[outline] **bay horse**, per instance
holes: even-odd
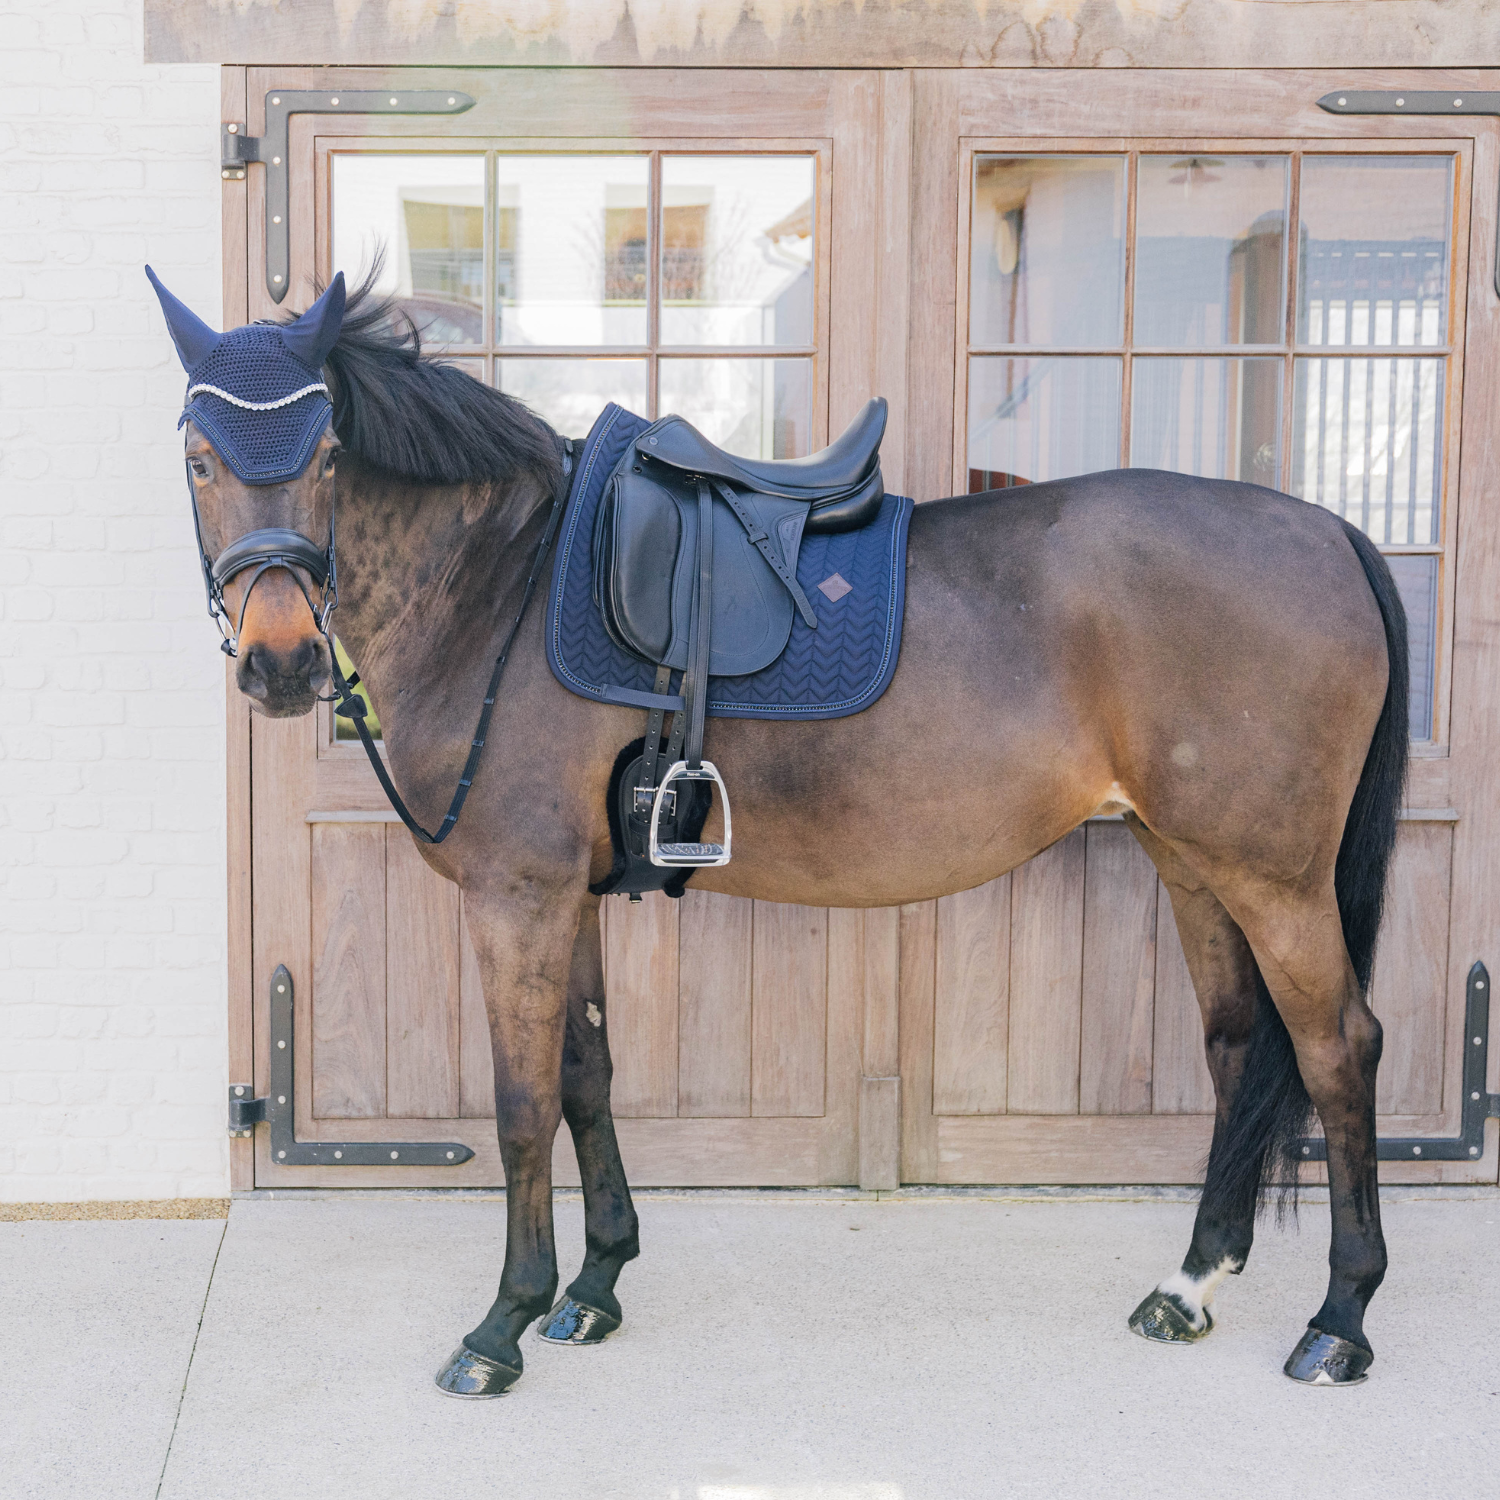
[[[913,513],[900,663],[885,695],[858,717],[812,722],[710,719],[706,749],[736,793],[734,863],[696,874],[703,890],[810,906],[881,907],[938,898],[1001,877],[1100,811],[1121,812],[1166,885],[1201,1009],[1217,1105],[1206,1178],[1186,1259],[1131,1315],[1137,1333],[1188,1343],[1210,1332],[1214,1291],[1245,1265],[1266,1187],[1295,1180],[1297,1144],[1315,1108],[1327,1138],[1332,1228],[1328,1293],[1287,1361],[1287,1374],[1311,1384],[1356,1383],[1374,1359],[1362,1318],[1386,1268],[1377,1186],[1374,1097],[1382,1031],[1366,1000],[1407,766],[1406,620],[1390,572],[1371,541],[1329,510],[1254,485],[1131,469],[931,501]],[[479,704],[512,620],[521,616],[488,733],[493,742],[450,839],[418,845],[430,867],[462,888],[482,980],[493,1051],[498,1136],[506,1183],[507,1241],[497,1298],[437,1377],[450,1395],[495,1396],[521,1376],[523,1330],[553,1310],[581,1343],[600,1339],[622,1319],[615,1283],[638,1249],[638,1225],[615,1137],[598,900],[587,891],[612,865],[605,790],[619,749],[640,734],[639,710],[590,704],[562,689],[546,663],[542,606],[521,604],[562,481],[559,438],[519,401],[423,354],[417,330],[373,290],[373,272],[344,304],[341,277],[301,319],[267,327],[326,381],[332,420],[316,419],[294,473],[247,484],[189,407],[185,453],[204,562],[263,527],[299,533],[314,562],[332,533],[337,472],[337,631],[368,685],[396,785],[427,827],[441,815],[469,754]],[[331,626],[316,567],[287,556],[222,582],[241,690],[270,718],[308,714],[332,682]],[[587,1253],[558,1307],[550,1155],[562,1119],[572,1132],[584,1188]],[[222,338],[161,291],[185,365]],[[717,800],[702,838],[720,838]],[[251,415],[287,402],[238,402]]]

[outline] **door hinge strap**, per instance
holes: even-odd
[[[1490,979],[1484,963],[1475,961],[1468,974],[1462,1076],[1461,1134],[1457,1137],[1378,1138],[1377,1157],[1383,1161],[1476,1161],[1483,1155],[1485,1120],[1500,1116],[1500,1094],[1487,1093],[1486,1080]],[[1300,1154],[1306,1161],[1327,1161],[1326,1141],[1320,1137],[1303,1140]]]
[[[221,129],[221,177],[231,181],[244,180],[248,163],[261,163],[265,169],[265,272],[267,289],[273,301],[280,304],[289,289],[289,119],[292,114],[374,115],[461,114],[474,106],[475,98],[456,90],[409,90],[398,88],[385,90],[268,90],[265,99],[265,130],[263,136],[249,136],[245,122],[226,122]]]
[[[229,1135],[236,1137],[252,1137],[256,1123],[269,1124],[271,1162],[278,1166],[457,1166],[472,1159],[475,1153],[462,1143],[389,1141],[367,1142],[302,1142],[295,1139],[294,1036],[293,982],[287,967],[278,966],[270,982],[270,1087],[268,1095],[256,1098],[251,1084],[233,1084],[229,1090]]]

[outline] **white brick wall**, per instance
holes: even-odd
[[[186,505],[177,419],[184,379],[142,269],[146,260],[209,322],[220,316],[216,69],[143,66],[141,0],[10,0],[0,19],[0,1201],[201,1196],[227,1192],[223,660],[205,612]]]

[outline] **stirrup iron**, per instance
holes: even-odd
[[[725,785],[714,764],[706,760],[691,769],[685,761],[678,761],[671,766],[657,788],[652,808],[648,853],[652,864],[661,867],[715,867],[729,864],[731,857],[731,813]],[[723,807],[724,837],[722,845],[705,843],[659,843],[658,833],[665,800],[674,781],[703,781],[715,784]]]

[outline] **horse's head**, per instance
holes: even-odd
[[[331,428],[332,408],[320,368],[339,336],[346,298],[341,274],[302,317],[287,325],[254,324],[220,335],[167,291],[147,267],[189,381],[181,425],[186,427],[185,455],[190,495],[211,613],[220,625],[225,653],[237,658],[237,683],[259,711],[274,718],[306,714],[331,683],[332,659],[326,624],[337,595],[334,568],[334,466],[339,443]]]

